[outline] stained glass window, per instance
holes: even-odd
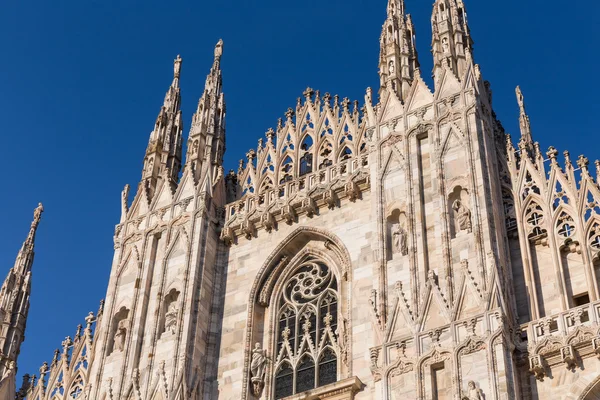
[[[338,334],[338,288],[335,276],[325,264],[314,258],[307,258],[285,283],[279,306],[277,333],[277,352],[274,385],[275,398],[280,399],[293,394],[299,393],[332,383],[337,381],[340,346]]]

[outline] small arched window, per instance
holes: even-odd
[[[338,285],[335,276],[329,267],[319,260],[310,258],[303,262],[286,282],[278,305],[276,363],[274,374],[274,383],[275,399],[279,399],[332,383],[337,381],[339,348],[337,328],[338,324]]]

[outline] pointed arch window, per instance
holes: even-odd
[[[283,287],[283,291],[278,305],[277,350],[276,366],[274,372],[274,383],[275,399],[279,399],[332,383],[337,381],[339,348],[337,328],[338,322],[338,284],[334,274],[326,264],[314,258],[307,258],[296,270]]]

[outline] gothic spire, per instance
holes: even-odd
[[[519,86],[517,86],[516,89],[517,102],[518,102],[520,111],[519,124],[520,122],[521,138],[519,143],[519,147],[528,149],[531,152],[533,149],[534,144],[532,135],[529,116],[527,115],[524,101],[524,97]]]
[[[2,335],[0,335],[0,377],[10,370],[14,370],[21,345],[24,340],[24,335],[29,306],[29,300],[31,288],[31,273],[34,257],[35,236],[44,210],[41,202],[34,212],[33,220],[28,234],[19,252],[14,265],[10,270],[0,290],[0,322]]]
[[[159,181],[164,177],[172,184],[176,184],[181,167],[182,145],[182,123],[180,85],[180,77],[182,60],[179,55],[174,62],[174,76],[173,81],[166,94],[163,105],[160,110],[153,130],[150,135],[149,142],[144,160],[144,167],[142,175],[142,180],[150,198],[153,196]]]
[[[381,91],[385,88],[393,91],[403,100],[407,95],[414,78],[415,70],[419,68],[418,57],[415,42],[415,30],[410,15],[405,15],[405,7],[404,0],[388,0],[387,13],[387,17],[383,25],[380,41],[380,61],[379,70]]]
[[[205,87],[198,104],[197,109],[192,119],[192,124],[189,135],[186,162],[186,167],[191,169],[196,181],[205,173],[212,173],[215,177],[218,168],[222,165],[225,148],[225,116],[226,110],[224,96],[222,89],[222,73],[220,65],[223,52],[223,41],[219,40],[215,48],[213,65],[206,79]]]
[[[40,202],[38,206],[34,211],[33,220],[28,234],[17,257],[17,260],[15,266],[16,273],[25,274],[30,271],[33,262],[33,258],[35,238],[39,223],[41,220],[41,216],[44,210],[43,206]]]
[[[468,24],[466,11],[463,0],[435,0],[432,16],[432,27],[433,31],[432,40],[432,51],[434,58],[434,68],[433,75],[436,82],[441,72],[445,69],[452,71],[459,81],[463,76],[468,66],[468,62],[471,57],[473,41],[472,41]]]

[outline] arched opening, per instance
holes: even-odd
[[[347,324],[349,318],[350,290],[348,282],[351,271],[348,250],[335,235],[318,228],[299,227],[280,243],[267,259],[257,275],[250,293],[247,326],[251,333],[246,338],[247,372],[244,376],[244,387],[257,398],[278,399],[300,393],[308,387],[318,388],[351,376],[353,366],[348,361],[352,343]]]
[[[337,371],[338,355],[335,348],[339,340],[337,327],[339,319],[338,296],[338,283],[335,275],[325,262],[316,257],[308,256],[294,268],[293,274],[284,281],[278,297],[279,314],[277,319],[276,370],[274,380],[275,398],[279,399],[290,395],[289,381],[292,376],[291,394],[300,393],[337,381]],[[319,360],[318,366],[315,360]]]

